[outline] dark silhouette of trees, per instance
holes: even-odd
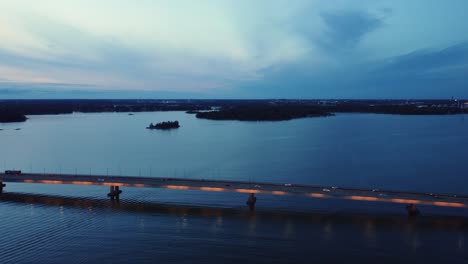
[[[289,120],[297,118],[311,117],[330,116],[332,114],[322,109],[318,106],[312,105],[304,105],[288,104],[280,105],[258,104],[253,104],[249,105],[244,105],[225,108],[218,111],[200,112],[196,114],[196,118],[200,118],[216,120],[228,120],[251,121],[272,121]]]
[[[179,128],[180,126],[178,121],[168,121],[164,122],[158,123],[155,125],[152,123],[146,128],[148,129],[164,129],[162,130],[170,129]]]
[[[0,109],[0,122],[4,123],[9,122],[23,122],[27,120],[26,116],[21,113],[17,112],[5,111],[1,111]]]

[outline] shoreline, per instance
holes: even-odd
[[[261,121],[283,121],[300,118],[325,117],[332,116],[339,113],[366,113],[400,115],[449,115],[468,114],[468,101],[448,100],[338,100],[20,100],[1,100],[0,105],[0,123],[23,122],[27,121],[27,115],[50,115],[78,113],[91,113],[122,112],[127,113],[150,112],[184,111],[188,114],[196,114],[197,118],[216,120]]]

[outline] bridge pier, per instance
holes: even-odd
[[[119,200],[119,196],[122,192],[123,191],[119,189],[119,186],[110,186],[110,192],[106,195],[112,199],[110,200],[115,200],[113,199]]]
[[[249,207],[250,211],[254,211],[257,198],[256,198],[254,193],[251,193],[248,198],[247,202],[246,203]]]
[[[407,203],[406,208],[408,215],[408,217],[416,217],[420,215],[420,211],[419,210],[416,206],[415,204],[408,204]]]

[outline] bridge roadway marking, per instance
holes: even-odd
[[[90,175],[50,174],[26,173],[15,175],[9,175],[0,173],[0,182],[34,183],[51,184],[66,184],[89,185],[137,187],[158,188],[162,188],[180,190],[196,190],[218,192],[230,192],[281,195],[302,195],[315,198],[338,198],[359,201],[384,202],[410,204],[417,204],[450,207],[468,208],[468,196],[453,195],[447,194],[433,194],[413,192],[407,192],[345,188],[289,184],[259,183],[252,182],[232,181],[206,180],[171,178],[142,177],[120,176]]]

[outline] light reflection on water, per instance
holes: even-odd
[[[151,263],[158,261],[182,263],[204,262],[209,263],[251,262],[260,263],[300,262],[305,263],[313,260],[321,263],[329,261],[348,261],[352,258],[367,264],[377,258],[383,259],[378,263],[408,263],[423,260],[427,263],[440,263],[441,258],[448,263],[465,263],[468,252],[464,242],[468,233],[468,219],[461,217],[426,217],[416,220],[410,220],[400,215],[331,214],[314,212],[296,213],[268,210],[252,213],[244,209],[178,205],[130,199],[114,203],[106,199],[67,197],[69,196],[4,193],[0,202],[2,234],[0,238],[0,259],[5,263]]]

